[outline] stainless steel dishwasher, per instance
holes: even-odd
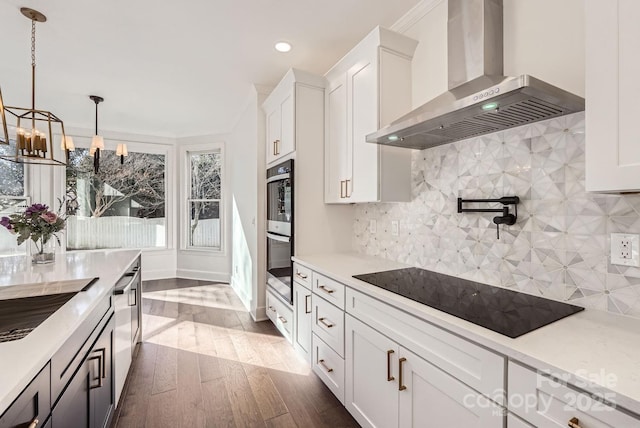
[[[141,333],[141,271],[140,258],[138,257],[116,284],[114,294],[115,318],[116,325],[115,330],[114,350],[115,358],[115,382],[116,404],[120,400],[135,349],[135,345],[139,342]]]

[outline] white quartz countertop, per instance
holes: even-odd
[[[351,277],[354,275],[410,267],[400,263],[358,254],[323,254],[296,257],[292,260],[330,277],[342,283],[460,336],[504,355],[511,360],[520,362],[539,370],[551,373],[592,393],[601,394],[616,405],[640,415],[640,320],[588,309],[538,329],[514,339],[390,292]]]
[[[111,293],[116,282],[140,253],[140,250],[107,250],[103,251],[74,252],[58,255],[55,263],[47,265],[32,265],[29,258],[25,256],[9,257],[0,257],[0,287],[4,286],[100,277],[87,291],[80,292],[23,339],[0,344],[0,415],[4,412],[19,394],[52,357],[69,336],[87,317],[106,294]]]

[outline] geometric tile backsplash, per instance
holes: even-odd
[[[609,233],[640,233],[640,195],[610,195],[585,192],[584,113],[578,113],[493,134],[414,152],[412,159],[412,202],[359,204],[355,206],[354,245],[358,252],[390,259],[431,270],[572,303],[582,306],[640,318],[640,269],[609,264]],[[457,213],[457,198],[497,198],[515,195],[520,197],[517,224],[501,227],[499,241],[492,219],[495,214]],[[393,220],[400,222],[398,236],[390,234]],[[377,233],[371,234],[368,228],[371,218],[377,221]]]

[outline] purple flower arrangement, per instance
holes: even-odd
[[[0,220],[0,225],[4,227],[10,232],[17,235],[18,246],[30,238],[37,247],[39,254],[43,253],[45,244],[53,237],[60,243],[57,233],[64,229],[66,219],[59,214],[50,211],[48,206],[43,204],[36,203],[29,206],[22,214],[13,214],[8,217],[2,217]],[[60,201],[60,209],[62,209],[63,201]]]

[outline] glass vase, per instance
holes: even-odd
[[[35,242],[30,240],[31,259],[33,264],[47,264],[55,262],[55,239],[51,239],[45,243],[40,240]]]

